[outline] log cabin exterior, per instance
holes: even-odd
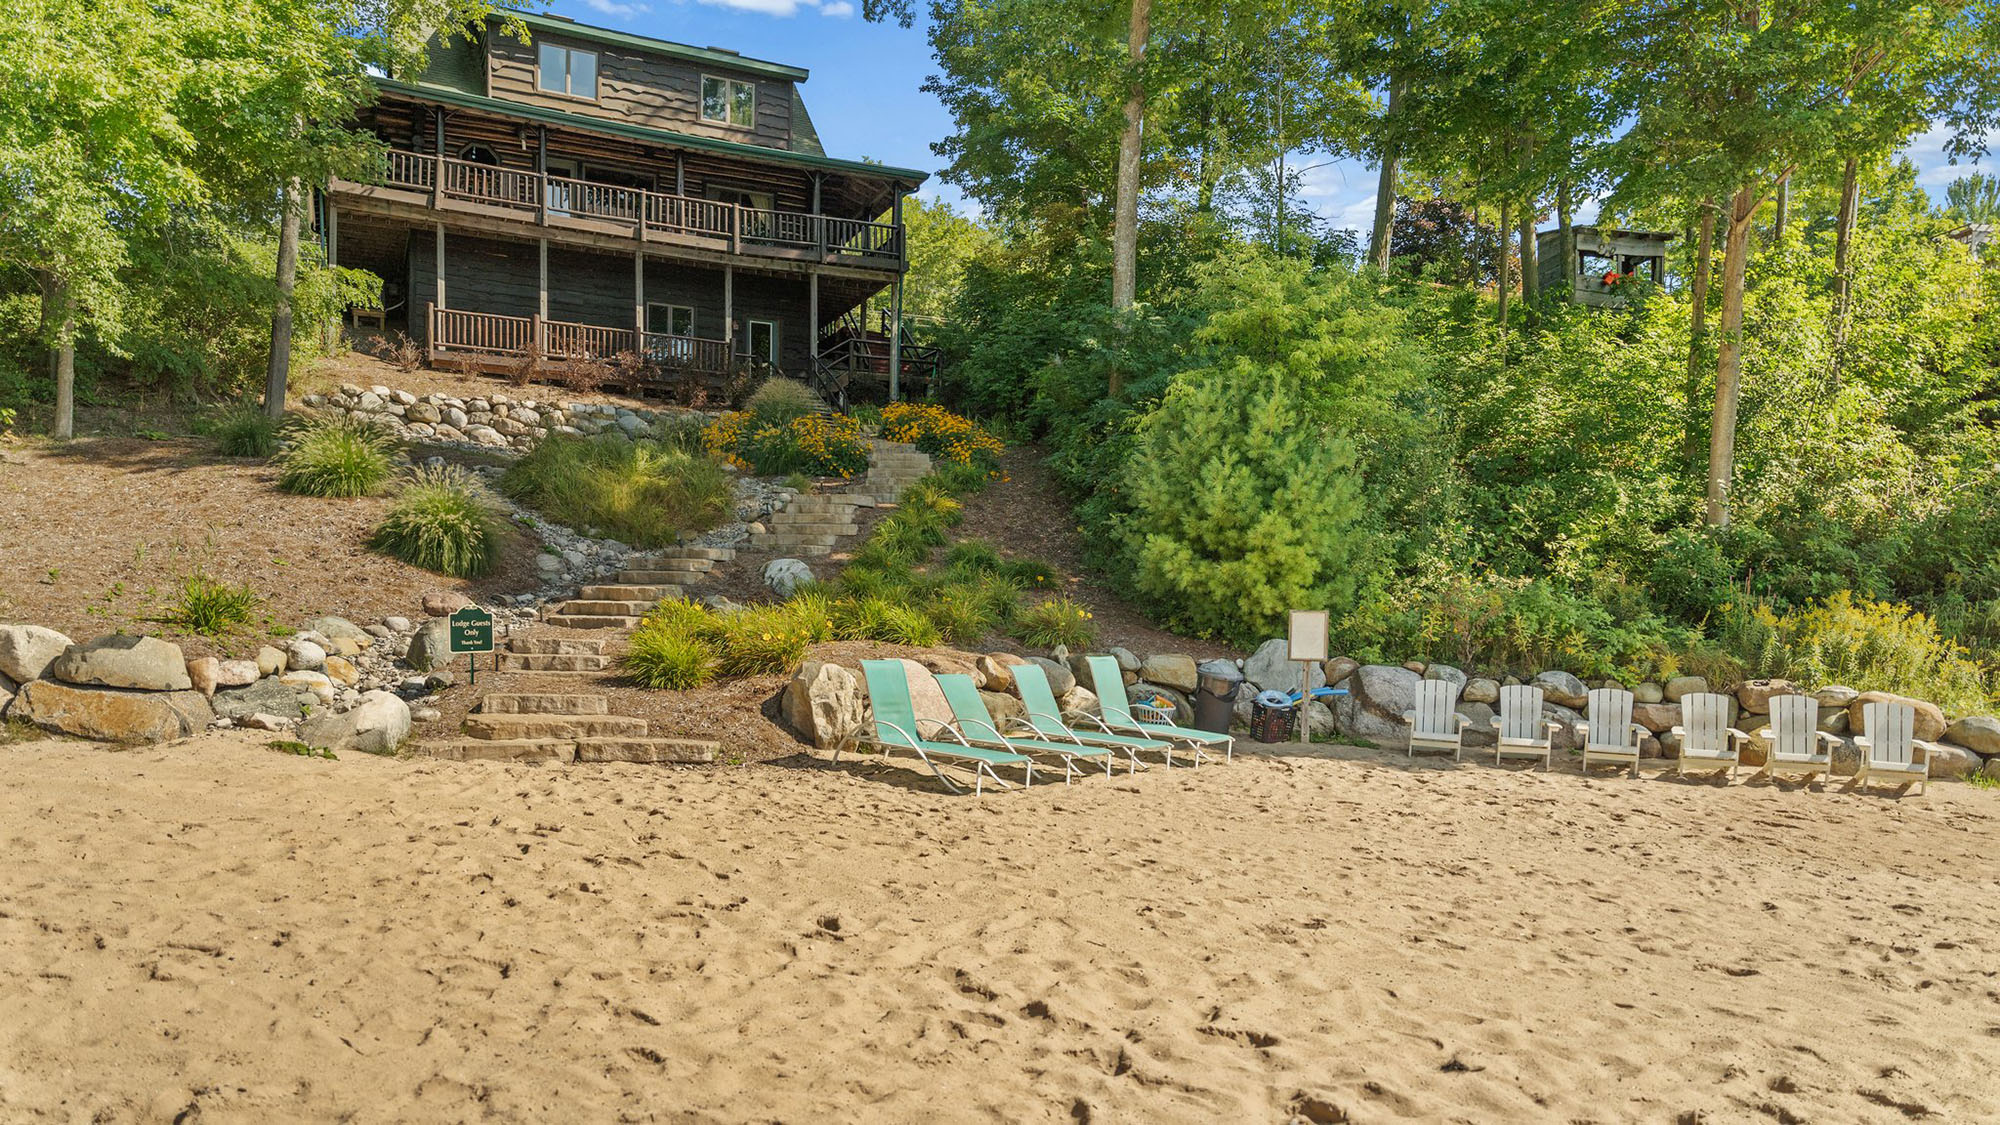
[[[424,346],[432,362],[495,372],[539,364],[640,357],[657,374],[715,381],[767,370],[808,380],[840,404],[857,378],[881,378],[892,396],[924,380],[933,359],[900,340],[901,279],[907,266],[901,201],[926,178],[922,172],[826,156],[798,90],[808,72],[714,48],[692,47],[520,12],[531,38],[518,41],[498,17],[451,43],[435,45],[423,74],[376,78],[379,99],[360,118],[385,150],[367,175],[329,180],[318,218],[329,263],[368,269],[384,279],[383,327],[403,330]],[[896,312],[879,335],[864,331],[856,311],[886,289]]]

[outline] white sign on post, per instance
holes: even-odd
[[[1325,610],[1292,610],[1289,615],[1288,638],[1288,659],[1302,663],[1299,708],[1300,738],[1308,745],[1311,741],[1308,706],[1311,699],[1311,673],[1313,666],[1327,659],[1331,615]]]

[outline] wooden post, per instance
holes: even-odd
[[[435,278],[435,303],[437,308],[442,309],[446,307],[446,288],[444,251],[445,243],[445,225],[440,221],[434,224],[435,231],[434,254]]]
[[[445,171],[444,158],[444,111],[440,108],[434,111],[434,173],[431,206],[436,209],[441,197]]]
[[[907,253],[903,222],[903,195],[899,188],[895,198],[893,209],[893,227],[897,248],[897,267],[900,272],[907,269]]]
[[[733,265],[724,267],[724,286],[723,291],[725,328],[724,333],[724,340],[727,346],[726,350],[728,358],[733,360],[735,356],[734,342],[735,336],[735,325],[733,313]]]
[[[893,284],[892,293],[892,318],[889,336],[889,398],[891,402],[900,401],[900,355],[903,282],[900,274]]]
[[[677,150],[675,154],[675,194],[679,196],[685,196],[684,158],[684,154]]]
[[[538,192],[537,205],[537,222],[542,225],[546,225],[549,188],[547,180],[547,126],[538,126],[538,143],[536,160],[537,188]],[[543,240],[544,276],[544,291],[546,288],[546,240]],[[544,292],[542,315],[546,316],[546,297]]]
[[[634,351],[642,351],[644,347],[645,319],[644,264],[643,251],[634,251],[634,288],[635,292],[634,321],[635,326]]]
[[[1312,663],[1301,661],[1301,697],[1299,708],[1300,741],[1307,745],[1311,745],[1311,735],[1309,706],[1311,701],[1310,686]]]
[[[338,267],[337,240],[337,209],[334,198],[330,191],[322,194],[325,216],[324,230],[325,236],[325,252],[326,262],[329,268]]]
[[[817,368],[820,348],[819,301],[819,274],[815,267],[808,273],[808,308],[809,354],[813,367]]]
[[[814,173],[812,177],[812,211],[815,236],[816,260],[824,261],[826,257],[826,243],[824,219],[822,212],[822,177],[820,173]]]
[[[537,315],[545,320],[548,316],[548,241],[545,237],[538,240],[538,294]]]

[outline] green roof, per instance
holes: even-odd
[[[623,121],[498,99],[433,84],[403,82],[376,77],[373,84],[380,90],[444,104],[636,140],[661,146],[710,151],[760,161],[831,170],[921,184],[929,175],[922,171],[711,138],[631,124]]]
[[[520,11],[498,13],[488,18],[496,24],[509,19],[518,19],[533,32],[547,31],[554,34],[680,58],[710,66],[722,67],[773,79],[800,82],[807,80],[810,72],[806,69],[742,56],[731,51],[696,47],[578,23],[571,20],[534,13]]]

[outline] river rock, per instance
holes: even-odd
[[[989,714],[1001,731],[1026,733],[1009,724],[1008,719],[1026,719],[1026,708],[1018,697],[1010,693],[981,690],[980,695]]]
[[[1634,686],[1633,691],[1635,703],[1648,704],[1657,704],[1663,702],[1665,698],[1664,690],[1661,684],[1650,681],[1644,681]]]
[[[257,666],[261,676],[274,676],[282,674],[287,668],[286,657],[283,651],[273,646],[266,645],[260,647],[256,659]]]
[[[184,657],[178,646],[156,638],[115,634],[85,643],[70,645],[47,668],[49,676],[69,684],[126,688],[156,691],[185,691],[191,688]]]
[[[192,689],[207,697],[213,696],[217,687],[220,665],[220,660],[211,656],[204,656],[187,661],[186,670]]]
[[[1492,704],[1497,702],[1499,696],[1500,684],[1494,679],[1482,677],[1470,677],[1460,694],[1461,702],[1471,703]]]
[[[1981,771],[1983,776],[2000,782],[2000,755],[1987,759]]]
[[[807,661],[788,683],[780,699],[780,714],[789,728],[802,739],[821,749],[833,748],[863,726],[863,694],[860,678],[848,667],[824,661]]]
[[[1861,694],[1858,690],[1844,685],[1829,685],[1816,690],[1812,694],[1823,710],[1829,708],[1846,708]]]
[[[1892,693],[1871,691],[1861,693],[1848,705],[1849,728],[1858,733],[1866,734],[1864,708],[1868,703],[1877,702],[1899,703],[1911,706],[1915,713],[1913,732],[1915,738],[1927,741],[1936,741],[1944,736],[1947,726],[1942,710],[1933,703]]]
[[[781,598],[789,598],[802,586],[815,580],[812,570],[803,560],[788,557],[774,559],[767,563],[762,574],[763,583]]]
[[[219,660],[215,674],[215,684],[218,689],[246,686],[255,682],[261,677],[261,669],[256,661],[247,659]]]
[[[1153,654],[1146,658],[1137,672],[1140,680],[1162,686],[1183,693],[1194,692],[1197,682],[1196,662],[1191,656],[1177,653]]]
[[[250,715],[261,712],[295,720],[300,714],[299,691],[274,677],[259,680],[244,688],[217,690],[212,702],[213,711],[219,717],[241,720]]]
[[[1531,683],[1543,690],[1545,702],[1566,708],[1580,708],[1587,702],[1588,690],[1581,680],[1569,673],[1559,670],[1551,670],[1540,673]]]
[[[1335,723],[1341,733],[1388,745],[1406,745],[1409,728],[1403,714],[1414,709],[1416,692],[1423,677],[1405,668],[1388,665],[1364,665],[1348,678],[1349,695],[1334,698],[1333,711]]]
[[[1777,695],[1798,694],[1800,690],[1798,685],[1786,679],[1758,679],[1744,682],[1735,686],[1734,693],[1744,711],[1754,714],[1770,714],[1770,698]]]
[[[1966,747],[1985,756],[2000,755],[2000,720],[1990,716],[1969,716],[1952,723],[1947,727],[1943,737],[1949,741]]]
[[[409,706],[391,691],[377,690],[363,693],[353,708],[341,714],[320,714],[308,719],[299,729],[299,740],[312,747],[337,751],[350,750],[381,754],[392,753],[410,732],[411,716]]]
[[[1135,674],[1139,672],[1144,664],[1141,658],[1127,648],[1114,646],[1107,650],[1108,654],[1118,661],[1121,671]]]
[[[448,665],[453,658],[449,648],[449,617],[438,616],[430,619],[413,635],[410,645],[402,660],[412,669],[423,672]]]
[[[1014,678],[1011,668],[1016,664],[1023,662],[1023,658],[1008,653],[996,653],[978,656],[973,663],[981,676],[985,690],[997,692],[1010,692],[1014,690]]]
[[[358,667],[346,657],[328,656],[325,661],[323,669],[325,675],[335,684],[343,686],[355,686],[359,681],[360,675]]]
[[[18,683],[24,683],[41,678],[50,664],[75,642],[55,630],[33,625],[0,625],[0,674]]]
[[[1669,679],[1663,686],[1665,701],[1678,703],[1685,695],[1705,693],[1710,690],[1708,682],[1703,676],[1680,676]]]
[[[327,658],[326,650],[315,641],[297,637],[287,639],[283,646],[287,659],[287,669],[293,671],[317,671],[323,667]]]
[[[195,690],[123,690],[74,686],[56,681],[43,680],[24,684],[10,711],[10,716],[31,723],[45,730],[101,741],[132,742],[160,742],[188,736],[205,729],[214,717],[206,699]]]
[[[1244,665],[1245,679],[1262,689],[1284,692],[1299,691],[1303,664],[1288,659],[1289,646],[1285,638],[1274,638],[1263,643]],[[1322,665],[1316,663],[1311,666],[1309,689],[1325,686],[1325,671]]]
[[[302,628],[301,632],[316,632],[327,638],[336,640],[345,638],[367,643],[368,636],[362,628],[345,618],[330,615],[317,618],[309,622]]]
[[[1076,686],[1059,697],[1058,702],[1065,714],[1071,713],[1100,714],[1100,698],[1092,691],[1081,686]]]

